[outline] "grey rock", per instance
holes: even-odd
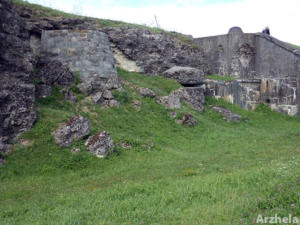
[[[72,154],[76,154],[80,152],[80,148],[73,148],[71,151]]]
[[[105,100],[108,102],[106,104],[110,107],[114,107],[119,108],[121,106],[120,102],[117,102],[119,101],[112,99],[114,100]]]
[[[85,143],[85,145],[88,151],[96,155],[97,157],[102,158],[106,157],[108,154],[112,154],[114,150],[114,143],[110,136],[108,132],[104,131],[100,132],[99,132],[89,138]]]
[[[198,87],[190,87],[182,89],[183,91],[181,99],[187,103],[189,105],[195,110],[202,112],[204,110],[205,96],[205,85]]]
[[[107,90],[103,91],[105,92],[98,92],[93,95],[92,96],[92,102],[95,104],[97,104],[105,108],[114,107],[120,107],[120,103],[114,99],[113,95],[112,95],[111,91]]]
[[[37,97],[43,97],[51,95],[52,86],[70,87],[74,85],[74,76],[72,72],[70,71],[68,67],[64,66],[61,62],[55,60],[51,60],[43,59],[45,60],[41,60],[38,62],[37,71],[38,71],[36,75],[35,74],[35,79],[38,80],[37,89]]]
[[[184,43],[173,36],[162,33],[155,33],[143,28],[125,27],[119,28],[106,28],[102,30],[108,34],[110,40],[115,47],[129,60],[134,61],[137,67],[144,73],[154,75],[160,75],[161,73],[174,66],[188,66],[200,69],[204,68],[206,63],[203,57],[203,53],[201,49],[198,49]]]
[[[79,140],[88,136],[90,132],[91,125],[90,121],[86,118],[85,118],[80,115],[79,115],[69,119],[66,123],[62,124],[57,130],[52,133],[53,138],[54,137],[56,144],[67,147],[71,146],[72,142],[75,141]]]
[[[14,8],[26,23],[26,27],[30,34],[35,35],[41,37],[43,29],[44,30],[94,30],[99,29],[100,24],[96,19],[84,18],[69,18],[59,17],[51,18],[47,17],[47,18],[43,17],[39,14],[39,10],[32,10],[32,7],[30,6],[18,4],[14,4]]]
[[[172,118],[176,118],[177,114],[177,112],[175,111],[172,111],[168,112],[168,115]]]
[[[201,112],[204,108],[205,97],[204,92],[205,94],[205,86],[200,86],[202,87],[197,87],[181,88],[177,90],[171,92],[169,96],[158,97],[157,100],[158,103],[163,105],[167,108],[172,109],[181,108],[181,101],[184,101],[194,109]]]
[[[66,90],[64,94],[65,99],[69,102],[72,103],[76,103],[78,100],[77,96],[71,91],[70,90]]]
[[[124,149],[127,149],[128,150],[132,148],[132,145],[126,142],[119,142],[118,145],[119,146]]]
[[[241,118],[241,116],[230,111],[230,110],[220,107],[214,106],[216,107],[213,107],[214,110],[222,115],[227,122],[235,121],[236,122],[240,122]]]
[[[102,93],[104,94],[102,95],[105,100],[110,100],[114,99],[114,97],[111,92],[112,91],[106,90]]]
[[[191,114],[187,113],[185,114],[184,114],[182,118],[180,120],[176,120],[176,123],[187,126],[192,127],[198,124],[198,122]]]
[[[156,96],[155,92],[148,88],[145,88],[141,87],[137,89],[139,94],[144,97],[146,97],[155,98]]]
[[[139,100],[135,99],[134,99],[131,104],[132,104],[135,109],[139,112],[141,110],[141,106],[142,104]]]
[[[104,101],[103,94],[104,93],[100,91],[96,93],[91,96],[92,101],[95,105],[96,104],[102,105]]]
[[[44,98],[51,95],[52,93],[52,86],[48,84],[38,83],[40,84],[36,84],[35,94],[37,98]]]
[[[180,96],[177,95],[177,92],[173,92],[175,91],[171,92],[169,96],[164,96],[156,98],[156,102],[163,105],[167,108],[172,109],[176,109],[181,108]]]
[[[194,86],[199,85],[204,83],[204,72],[199,69],[188,67],[183,67],[175,66],[163,72],[163,74],[165,77],[174,79],[184,86]]]
[[[60,62],[56,60],[49,60],[45,59],[47,60],[40,60],[38,63],[38,72],[36,77],[40,79],[42,83],[47,84],[54,85],[58,85],[66,87],[69,87],[74,85],[74,76],[67,66],[65,66]]]
[[[10,150],[10,146],[9,142],[13,142],[18,135],[27,131],[32,127],[36,119],[35,104],[34,105],[35,98],[34,94],[35,92],[32,75],[33,71],[33,65],[35,62],[29,43],[29,34],[25,28],[25,23],[19,16],[12,7],[12,2],[7,0],[5,1],[1,1],[0,14],[0,87],[0,152],[6,152]]]

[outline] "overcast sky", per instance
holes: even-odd
[[[270,26],[271,35],[283,41],[289,42],[300,46],[300,0],[172,0],[90,0],[27,0],[30,2],[35,3],[69,12],[75,13],[87,16],[115,20],[119,20],[132,23],[143,24],[150,26],[156,26],[154,18],[156,16],[160,27],[167,30],[180,32],[186,34],[190,34],[196,37],[212,36],[227,33],[231,26],[240,26],[244,32],[261,32],[265,26]]]

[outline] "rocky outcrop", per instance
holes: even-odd
[[[106,90],[102,92],[100,91],[91,96],[93,103],[101,106],[106,108],[111,107],[120,107],[120,103],[114,99],[114,97],[111,92],[112,91]]]
[[[85,143],[85,145],[89,152],[96,155],[97,157],[102,158],[106,157],[108,154],[112,154],[114,150],[114,143],[110,136],[108,132],[104,131],[103,132],[99,132],[89,138]]]
[[[228,122],[234,121],[236,122],[240,122],[241,118],[241,116],[230,111],[230,110],[220,107],[215,106],[214,108],[213,106],[213,110],[214,110],[223,116],[224,119]]]
[[[176,109],[181,108],[180,96],[178,96],[176,91],[172,91],[168,96],[161,96],[156,98],[156,102],[166,107],[167,108],[172,109]]]
[[[137,89],[138,93],[142,96],[144,97],[155,98],[156,96],[155,92],[148,88],[143,88],[141,87]]]
[[[197,87],[181,88],[177,90],[171,92],[169,96],[158,97],[157,100],[158,103],[163,105],[167,108],[173,109],[180,108],[181,108],[181,101],[183,101],[189,105],[194,109],[198,111],[202,112],[204,108],[205,97],[204,92],[205,94],[205,88],[206,87],[202,86],[201,87]]]
[[[45,97],[51,95],[52,86],[56,85],[64,87],[70,87],[74,85],[74,76],[72,72],[70,71],[68,67],[62,65],[62,63],[58,61],[54,60],[51,61],[47,60],[43,61],[41,59],[38,63],[37,68],[37,73],[35,76],[35,80],[37,97]]]
[[[86,118],[85,118],[80,115],[79,115],[69,119],[66,123],[63,124],[55,131],[52,134],[56,143],[57,144],[61,146],[69,147],[71,146],[73,141],[75,141],[79,140],[88,136],[90,132],[91,125],[90,121]]]
[[[187,114],[184,114],[180,120],[176,120],[176,123],[186,126],[191,127],[193,127],[198,124],[198,121],[189,113],[185,113]]]
[[[170,35],[162,33],[155,33],[143,28],[124,27],[120,28],[107,28],[103,30],[106,34],[107,33],[112,44],[128,59],[135,62],[140,71],[147,74],[159,75],[168,69],[174,66],[188,66],[200,69],[204,69],[205,65],[202,51],[199,49],[186,44]]]
[[[178,82],[184,86],[195,86],[203,84],[204,80],[204,72],[198,69],[189,67],[183,67],[175,66],[163,72],[163,76],[177,80]]]
[[[25,23],[12,8],[12,4],[10,0],[2,0],[0,6],[0,70],[1,74],[0,79],[0,152],[7,152],[11,147],[8,143],[10,142],[19,134],[29,130],[36,119],[35,104],[35,89],[32,76],[34,60],[29,43],[29,34],[25,28]]]

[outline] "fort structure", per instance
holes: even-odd
[[[78,72],[81,79],[85,82],[85,86],[88,90],[88,92],[93,92],[102,89],[110,89],[117,88],[120,86],[113,55],[107,35],[101,31],[91,30],[45,30],[42,32],[41,45],[41,59],[54,60],[58,60],[70,69],[74,73]]]
[[[233,103],[237,103],[244,108],[249,109],[253,109],[261,102],[270,105],[274,110],[292,115],[296,115],[300,112],[299,108],[300,88],[300,51],[285,43],[271,36],[260,33],[243,33],[242,29],[238,27],[234,27],[230,29],[228,34],[194,39],[195,44],[203,50],[205,59],[207,60],[207,68],[210,74],[216,74],[222,76],[229,76],[237,79],[231,82],[219,81],[206,81],[208,95],[223,98]]]

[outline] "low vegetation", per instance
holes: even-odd
[[[21,137],[28,142],[25,146],[17,145],[14,152],[7,156],[6,163],[0,170],[0,224],[154,224],[253,224],[259,214],[266,216],[300,216],[300,177],[298,172],[300,168],[300,118],[283,115],[272,111],[266,105],[261,105],[253,112],[247,111],[224,101],[207,98],[205,111],[201,113],[186,107],[176,110],[178,114],[189,112],[198,120],[198,125],[192,128],[179,125],[168,114],[169,110],[156,103],[154,99],[140,97],[134,88],[124,85],[125,92],[113,93],[123,103],[120,108],[102,109],[83,100],[74,105],[67,103],[58,89],[52,95],[37,102],[38,120],[33,129]],[[56,146],[50,133],[70,117],[81,113],[92,121],[92,134],[104,130],[110,133],[116,144],[116,153],[105,159],[99,159],[85,150],[84,140],[76,142],[69,148]],[[133,85],[147,87],[164,96],[180,86],[175,82],[161,77],[152,77],[118,70],[120,77]],[[242,116],[242,121],[238,123],[224,121],[222,117],[211,108],[216,105],[225,107]],[[141,102],[141,109],[137,111],[132,104],[133,99]],[[82,149],[77,155],[70,152],[73,146]],[[132,149],[123,149],[120,143],[125,143]]]
[[[300,50],[300,46],[294,45],[295,44],[290,44],[291,46],[299,50]]]
[[[206,80],[207,79],[216,80],[227,81],[231,81],[236,80],[236,78],[228,76],[213,75],[205,75]]]
[[[47,7],[42,6],[37,4],[33,4],[23,0],[12,0],[14,4],[23,6],[27,6],[34,10],[35,16],[38,17],[43,17],[43,18],[47,17],[51,18],[55,17],[72,18],[85,18],[94,19],[98,21],[99,23],[99,28],[110,27],[132,27],[145,28],[151,31],[156,33],[160,33],[170,35],[178,39],[184,43],[189,45],[193,47],[194,48],[198,48],[194,43],[192,38],[186,35],[180,33],[167,31],[163,29],[154,27],[150,27],[143,25],[128,23],[125,22],[106,19],[103,19],[87,17],[69,13]]]

